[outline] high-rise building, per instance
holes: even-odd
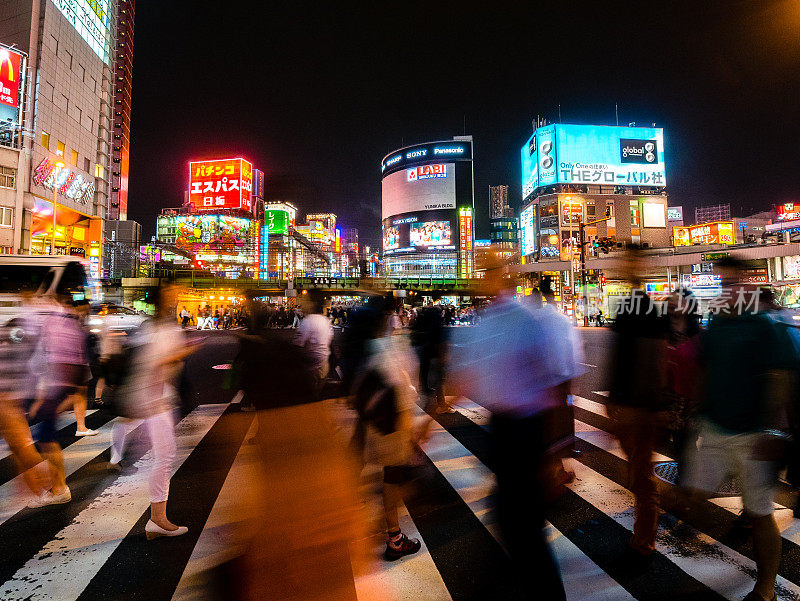
[[[496,219],[513,217],[513,209],[510,207],[508,199],[509,185],[498,185],[496,186],[489,186],[490,214],[490,219]]]
[[[111,192],[107,218],[127,220],[129,159],[131,115],[132,71],[135,0],[117,0],[116,29],[116,46],[114,76],[113,128],[112,135]]]
[[[474,196],[472,153],[472,136],[456,136],[452,139],[418,144],[397,149],[385,156],[381,162],[383,259],[385,273],[392,277],[434,276],[439,277],[471,277],[474,270],[473,236]]]
[[[30,0],[0,0],[0,43],[19,51],[25,58],[27,68],[20,71],[21,78],[19,108],[22,116],[17,141],[11,135],[10,144],[17,152],[17,164],[14,176],[14,204],[0,218],[10,217],[13,239],[10,245],[0,238],[0,245],[7,252],[71,254],[91,257],[92,276],[101,277],[103,224],[112,206],[112,188],[123,188],[112,184],[113,162],[112,150],[117,50],[117,38],[128,38],[132,29],[132,0],[73,0],[69,2]],[[120,166],[128,158],[119,143]],[[0,153],[3,168],[11,161],[6,153]],[[126,50],[124,71],[130,72],[129,54]]]

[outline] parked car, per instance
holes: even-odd
[[[108,331],[122,331],[129,332],[141,326],[150,317],[132,308],[116,304],[104,302],[92,305],[90,318],[88,323],[91,331],[96,333],[100,331],[104,325]]]

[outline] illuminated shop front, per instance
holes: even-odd
[[[92,277],[99,278],[100,274],[102,239],[102,218],[93,217],[69,208],[60,204],[56,204],[55,229],[55,250],[53,250],[53,201],[37,197],[32,212],[31,237],[31,254],[46,254],[69,255],[88,259],[93,263]]]

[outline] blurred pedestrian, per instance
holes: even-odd
[[[333,331],[330,321],[323,315],[324,299],[322,292],[313,288],[308,294],[305,303],[307,307],[306,315],[298,327],[295,343],[304,349],[311,362],[314,381],[317,394],[321,393],[327,377],[329,369],[330,346],[333,339]]]
[[[419,363],[419,393],[426,398],[426,411],[433,413],[452,413],[456,410],[447,404],[443,389],[445,374],[446,342],[446,331],[444,321],[444,315],[441,307],[428,302],[428,305],[420,309],[411,327],[411,343],[417,355]]]
[[[667,355],[668,366],[667,387],[672,397],[670,405],[667,425],[672,437],[674,452],[678,467],[678,484],[682,486],[686,476],[687,466],[695,450],[698,435],[696,413],[701,396],[700,383],[701,374],[700,357],[700,336],[701,332],[699,306],[696,298],[689,289],[681,289],[671,294],[667,301],[667,313],[669,324]]]
[[[665,432],[669,399],[666,393],[667,375],[667,343],[669,323],[666,317],[641,288],[645,262],[641,248],[630,246],[626,259],[625,277],[633,288],[631,295],[624,298],[618,311],[613,329],[615,334],[610,373],[611,382],[608,410],[613,429],[627,458],[629,488],[635,497],[635,519],[632,537],[628,548],[619,560],[621,564],[634,571],[644,569],[651,559],[655,547],[658,513],[658,493],[652,467],[655,445]]]
[[[798,367],[798,355],[786,328],[775,322],[759,303],[758,290],[751,285],[740,283],[744,264],[730,256],[714,264],[723,281],[722,294],[715,300],[702,345],[702,357],[705,367],[704,396],[701,407],[700,441],[695,463],[690,470],[688,481],[691,487],[709,496],[714,495],[725,477],[733,472],[741,484],[744,516],[751,523],[757,576],[753,591],[745,597],[745,601],[770,601],[776,599],[775,584],[781,557],[781,536],[774,518],[774,499],[788,438],[790,401],[797,394],[795,378]]]
[[[51,489],[42,493],[38,498],[29,503],[29,507],[41,507],[46,505],[68,503],[71,499],[71,493],[66,483],[62,450],[56,438],[57,431],[56,422],[59,411],[64,409],[64,401],[84,389],[88,379],[87,332],[77,311],[70,293],[60,291],[55,297],[55,304],[42,313],[42,333],[39,337],[34,361],[38,361],[44,369],[37,400],[29,414],[41,421],[36,437],[42,454],[50,464]]]
[[[560,431],[560,415],[566,406],[571,380],[579,375],[582,353],[575,333],[569,322],[554,309],[539,309],[513,300],[514,281],[505,275],[500,256],[488,259],[482,280],[485,295],[497,297],[474,328],[460,328],[452,333],[450,382],[460,393],[487,408],[491,413],[490,457],[497,484],[496,507],[501,537],[509,554],[523,599],[564,600],[565,594],[558,567],[547,543],[544,528],[548,503],[562,491],[565,482],[560,458],[572,438]]]
[[[393,335],[395,331],[390,324],[392,317],[397,315],[392,298],[387,296],[383,304],[383,313],[378,327],[373,329],[375,337],[365,343],[366,355],[354,384],[353,404],[358,417],[353,440],[358,442],[359,459],[381,466],[383,471],[382,503],[386,529],[386,546],[383,556],[389,562],[420,551],[421,543],[417,538],[408,538],[401,530],[399,522],[399,507],[402,502],[402,486],[409,481],[409,466],[417,440],[413,428],[412,418],[416,397],[412,383],[417,381],[417,362],[405,338]]]
[[[85,423],[88,406],[90,387],[93,383],[94,375],[91,370],[92,365],[97,365],[98,347],[98,340],[96,334],[88,331],[87,323],[90,313],[90,303],[86,300],[75,303],[76,311],[82,327],[85,331],[85,355],[88,362],[87,381],[78,388],[71,398],[66,400],[72,407],[76,420],[76,436],[80,437],[97,435],[98,432],[87,427]],[[92,399],[94,399],[94,385],[92,387]]]
[[[131,364],[118,392],[123,415],[133,419],[117,422],[112,431],[111,465],[116,466],[123,459],[127,434],[134,428],[143,423],[150,439],[153,457],[149,478],[150,518],[145,527],[147,538],[178,536],[187,533],[188,527],[174,525],[167,517],[166,511],[172,467],[176,452],[174,428],[174,411],[179,402],[174,384],[182,361],[190,352],[174,319],[178,290],[173,286],[162,286],[147,292],[147,301],[155,306],[155,318],[144,323],[135,335],[136,339],[126,360]]]
[[[188,327],[192,316],[191,312],[184,305],[181,314],[181,326],[184,328]]]
[[[280,599],[286,601],[357,601],[354,577],[359,575],[365,554],[359,550],[366,537],[358,512],[356,470],[330,414],[329,404],[318,400],[316,381],[318,367],[304,350],[277,332],[260,328],[243,337],[243,391],[257,409],[258,431],[255,437],[260,463],[256,478],[250,481],[257,515],[254,520],[242,521],[247,524],[249,540],[243,557],[236,562],[229,586],[224,586],[220,598],[241,600]],[[325,317],[316,312],[304,318],[303,323],[314,316]]]
[[[23,315],[16,326],[0,326],[0,435],[5,441],[12,454],[17,468],[21,473],[25,484],[36,499],[40,499],[51,487],[50,471],[48,465],[37,450],[26,418],[23,403],[31,394],[29,388],[32,377],[30,363],[36,344],[36,338],[32,333],[30,315]],[[29,314],[26,307],[24,313]]]

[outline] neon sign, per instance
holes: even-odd
[[[91,180],[85,179],[82,174],[77,174],[65,166],[58,170],[58,177],[56,177],[56,169],[49,158],[45,158],[34,170],[33,180],[35,184],[51,190],[57,189],[60,194],[72,200],[86,204],[94,198],[95,186]]]

